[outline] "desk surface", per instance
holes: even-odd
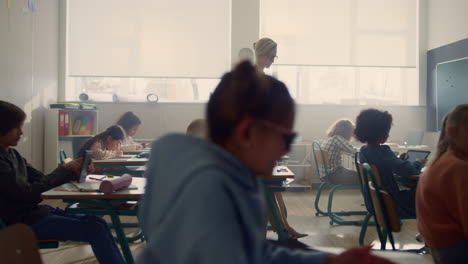
[[[379,250],[371,250],[372,254],[391,260],[397,263],[408,264],[429,264],[433,263],[430,255],[421,255],[414,253],[409,252],[393,251],[389,250],[385,251]],[[326,247],[314,247],[314,249],[320,250],[326,252],[338,254],[346,250],[342,248]]]
[[[73,186],[70,182],[45,192],[41,194],[41,198],[46,199],[129,199],[140,198],[144,193],[145,186],[146,182],[146,178],[132,177],[132,185],[136,185],[137,189],[126,189],[109,194],[105,194],[98,192],[81,192],[72,187]]]
[[[294,178],[295,175],[288,167],[284,166],[275,166],[272,172],[272,175],[266,176],[268,177],[260,176],[258,178],[265,179],[284,180]]]
[[[135,156],[133,155],[125,155],[122,157],[110,159],[100,160],[93,160],[93,163],[99,166],[99,165],[112,164],[122,164],[126,165],[145,164],[148,160],[148,158],[135,158]]]
[[[145,152],[149,152],[152,150],[149,148],[142,148],[144,149],[134,150],[121,150],[125,153],[123,154],[139,154]]]

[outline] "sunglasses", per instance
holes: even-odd
[[[295,132],[290,131],[289,129],[279,126],[274,123],[270,121],[264,120],[259,120],[261,123],[270,128],[271,128],[281,134],[285,147],[289,153],[291,146],[294,140],[297,136],[297,133]]]

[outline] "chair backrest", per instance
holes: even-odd
[[[386,230],[390,230],[393,232],[401,232],[401,225],[397,210],[394,204],[392,197],[386,192],[382,190],[377,191],[376,188],[370,180],[368,183],[375,212],[379,225],[385,227]]]
[[[363,164],[364,171],[369,188],[375,213],[376,220],[378,221],[380,225],[388,230],[392,230],[394,232],[399,232],[401,229],[398,212],[394,204],[392,197],[388,193],[381,189],[381,185],[379,181],[380,180],[377,168],[375,166],[367,164]]]
[[[328,181],[328,175],[330,174],[329,169],[329,158],[327,153],[322,150],[321,145],[319,141],[313,141],[312,144],[312,151],[316,168],[317,174],[321,179],[326,179],[324,180]]]
[[[37,246],[37,242],[35,238],[34,234],[30,227],[26,225],[22,224],[14,224],[16,225],[9,226],[1,230],[0,231],[0,254],[2,263],[17,264],[27,263],[30,264],[38,264],[42,263]]]

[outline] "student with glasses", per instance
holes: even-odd
[[[276,246],[266,241],[264,235],[264,222],[265,210],[261,192],[257,179],[257,175],[270,175],[278,159],[287,152],[294,134],[292,130],[295,116],[295,105],[285,85],[272,77],[260,73],[248,62],[243,62],[232,71],[224,75],[221,81],[211,96],[207,106],[208,140],[186,135],[174,134],[165,136],[153,143],[152,153],[148,162],[146,192],[142,202],[139,218],[147,243],[140,256],[137,263],[169,263],[173,264],[192,263],[364,263],[391,263],[368,253],[369,248],[352,249],[340,255],[332,255],[320,252],[292,250]]]

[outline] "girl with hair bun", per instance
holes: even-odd
[[[256,64],[257,68],[261,71],[262,71],[266,68],[270,67],[277,57],[277,43],[271,39],[269,38],[262,38],[253,44],[254,52],[255,50]]]
[[[192,263],[372,263],[391,263],[368,253],[369,248],[352,249],[339,255],[335,255],[319,252],[292,250],[269,243],[264,236],[265,210],[261,190],[257,180],[257,175],[270,175],[278,159],[288,151],[295,135],[293,128],[295,113],[295,105],[284,83],[258,72],[250,62],[242,62],[231,72],[225,74],[211,96],[207,106],[208,140],[186,135],[176,134],[166,135],[154,143],[148,164],[146,190],[139,213],[141,226],[148,242],[139,257],[138,263],[169,263],[173,264]]]

